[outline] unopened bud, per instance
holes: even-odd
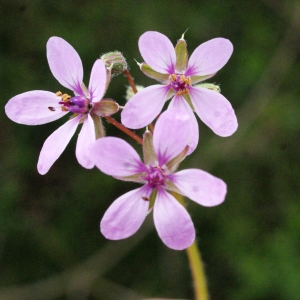
[[[112,76],[121,74],[123,72],[127,69],[127,64],[126,60],[120,51],[114,51],[113,52],[109,52],[105,54],[104,54],[100,57],[104,62],[106,67],[110,69],[111,71]]]
[[[135,93],[133,91],[131,87],[132,86],[128,86],[126,91],[126,95],[125,97],[126,101],[127,101],[134,96]],[[144,86],[138,85],[136,85],[136,88],[138,92],[144,89]]]
[[[196,85],[193,87],[200,87],[209,89],[219,93],[221,93],[221,90],[219,85],[217,85],[209,83],[203,83],[201,84]]]

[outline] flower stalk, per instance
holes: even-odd
[[[203,262],[201,256],[196,240],[195,240],[191,246],[186,249],[186,251],[188,258],[189,263],[191,270],[194,288],[195,298],[195,300],[209,300],[209,296],[208,292],[207,283],[205,275]],[[173,196],[185,207],[185,203],[182,195],[181,195],[177,193],[173,192]]]
[[[140,144],[141,144],[142,146],[143,142],[142,138],[137,135],[127,128],[113,118],[109,116],[105,116],[104,118],[110,123],[128,135],[135,140]]]
[[[135,84],[133,79],[129,71],[127,70],[129,69],[125,69],[124,71],[125,75],[126,76],[129,83],[134,93],[136,94],[138,91]]]

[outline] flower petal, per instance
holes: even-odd
[[[146,63],[153,69],[158,72],[172,74],[176,72],[174,67],[176,62],[176,57],[174,47],[169,39],[164,35],[158,32],[152,31],[148,31],[143,34],[139,39],[138,43],[140,52]]]
[[[145,167],[141,161],[139,156],[135,150],[126,142],[120,138],[110,137],[105,137],[97,140],[91,148],[90,154],[93,161],[98,168],[104,173],[108,175],[120,177],[133,175],[137,173],[145,171]]]
[[[84,122],[81,130],[77,140],[76,149],[76,156],[79,163],[81,165],[85,168],[89,169],[93,168],[95,164],[94,163],[91,159],[90,156],[90,151],[91,147],[95,141],[95,132],[94,123],[90,115],[87,115],[87,117]]]
[[[154,221],[158,234],[166,246],[172,249],[177,250],[182,250],[188,248],[193,242],[195,238],[195,231],[194,226],[189,214],[183,206],[171,195],[167,193],[161,188],[158,192],[153,211],[154,217]]]
[[[133,96],[126,104],[121,114],[121,118],[123,125],[129,128],[136,129],[144,127],[150,124],[154,119],[161,111],[166,100],[170,87],[162,85],[154,85],[146,88],[142,90]]]
[[[115,240],[124,239],[134,234],[140,227],[146,218],[149,204],[149,202],[144,200],[142,197],[149,198],[151,191],[152,190],[146,189],[144,185],[143,187],[133,190],[123,195],[114,201],[105,213],[101,221],[100,226],[101,233],[108,239]]]
[[[189,139],[188,143],[189,147],[187,154],[188,155],[192,153],[196,148],[198,144],[199,138],[199,130],[198,123],[196,119],[195,115],[190,106],[185,99],[181,96],[175,96],[168,106],[168,109],[181,109],[189,114],[190,118],[190,122],[191,124],[190,126]]]
[[[60,98],[53,93],[46,91],[30,91],[18,95],[14,97],[9,100],[5,107],[5,111],[8,117],[15,122],[22,124],[29,125],[38,125],[47,123],[58,119],[64,116],[68,112],[63,112],[59,104]]]
[[[236,130],[238,126],[237,119],[233,109],[230,103],[223,95],[211,90],[204,88],[194,88],[190,87],[190,94],[192,102],[196,112],[200,118],[207,126],[211,128],[213,132],[220,136],[225,137],[232,135]]]
[[[101,100],[104,94],[106,87],[106,79],[107,81],[106,74],[106,70],[104,62],[100,59],[97,59],[94,64],[92,69],[90,78],[89,87],[90,100],[93,102],[97,102]]]
[[[81,84],[83,80],[83,68],[81,60],[78,54],[74,48],[67,42],[63,39],[59,37],[51,37],[47,43],[47,57],[50,69],[53,75],[58,81],[62,85],[67,88],[70,89],[80,95],[84,94],[83,93],[81,88]]]
[[[44,143],[44,144],[40,153],[39,159],[37,164],[38,172],[42,175],[46,174],[55,161],[57,160],[66,147],[76,130],[80,118],[78,117],[70,120],[60,127],[49,136]]]
[[[153,144],[156,151],[159,163],[161,166],[181,153],[188,144],[189,142],[189,135],[191,126],[189,114],[184,111],[180,109],[175,108],[173,109],[169,109],[162,113],[155,124],[155,128],[153,138]]]
[[[188,76],[196,75],[198,76],[202,76],[216,73],[218,71],[226,64],[230,57],[233,51],[233,47],[232,43],[228,40],[223,38],[215,38],[204,43],[197,47],[194,51],[190,57],[187,70],[185,75]]]
[[[192,200],[201,205],[210,207],[215,206],[220,204],[224,201],[227,191],[227,187],[225,183],[220,179],[204,171],[197,169],[186,169],[188,170],[183,170],[171,175],[172,177],[171,179],[174,183],[180,190],[183,194]]]

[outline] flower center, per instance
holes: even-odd
[[[185,77],[185,75],[180,75],[172,74],[171,77],[171,84],[172,88],[176,91],[177,95],[179,96],[183,94],[188,94],[189,92],[189,87],[191,83],[191,79],[189,77]]]
[[[73,113],[80,114],[87,114],[90,110],[92,108],[92,104],[89,99],[79,96],[71,97],[70,95],[66,94],[62,94],[60,91],[55,94],[59,97],[61,97],[61,101],[58,102],[62,111],[69,111]],[[51,107],[47,108],[51,111],[55,111],[56,109],[57,108]]]
[[[164,185],[164,182],[166,178],[166,174],[164,168],[163,170],[160,166],[152,167],[154,166],[150,166],[148,172],[147,176],[146,176],[145,180],[147,180],[149,185],[153,188]]]

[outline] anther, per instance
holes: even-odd
[[[62,96],[62,92],[59,91],[55,93],[57,97],[58,96]]]
[[[71,96],[67,94],[63,94],[62,97],[62,101],[65,102],[69,102],[69,101],[71,98]]]
[[[177,81],[177,76],[174,74],[172,74],[171,77],[172,81]]]
[[[48,107],[49,110],[53,112],[54,110],[55,112],[55,108],[53,107]]]

